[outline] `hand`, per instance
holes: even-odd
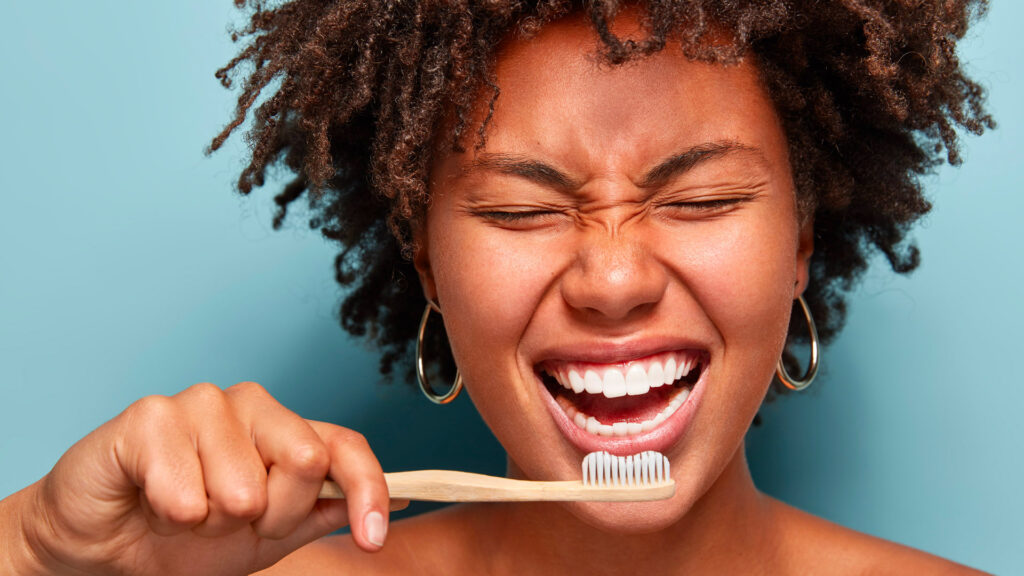
[[[259,384],[243,383],[223,391],[211,384],[198,384],[172,397],[152,396],[139,401],[71,447],[47,476],[20,495],[22,531],[30,549],[48,573],[213,574],[247,574],[267,567],[298,548],[353,521],[352,536],[361,549],[374,552],[384,544],[390,502],[380,466],[361,434],[324,422],[307,421],[280,405]],[[327,475],[342,486],[346,500],[317,500],[318,491]]]

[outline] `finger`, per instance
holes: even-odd
[[[260,548],[259,552],[260,562],[264,564],[271,564],[290,553],[315,540],[334,532],[348,524],[347,501],[342,499],[324,499],[318,501],[310,513],[286,538],[278,540],[265,540],[260,542]],[[409,504],[409,500],[397,499],[390,501],[390,511],[405,509]]]
[[[337,499],[326,499],[317,501],[313,508],[294,530],[284,538],[275,540],[265,539],[259,541],[257,555],[259,565],[269,565],[298,549],[347,525],[348,521],[348,504],[345,500]]]
[[[318,501],[307,517],[285,538],[278,540],[263,540],[260,544],[260,561],[267,564],[275,562],[279,559],[313,541],[330,534],[342,528],[348,524],[348,516],[347,503],[344,499],[323,499]],[[390,501],[390,510],[394,511],[406,509],[411,501],[397,499]]]
[[[153,396],[140,400],[127,409],[121,422],[131,433],[118,434],[119,440],[115,445],[115,454],[125,473],[142,491],[141,503],[144,514],[151,529],[157,534],[168,536],[188,530],[202,522],[208,514],[207,499],[200,460],[187,429],[182,426],[181,412],[169,397]]]
[[[316,503],[320,488],[328,472],[330,459],[326,445],[306,421],[277,402],[258,384],[244,383],[226,390],[229,397],[240,399],[235,404],[242,420],[246,422],[265,467],[269,469],[267,483],[267,505],[263,514],[252,526],[261,537],[280,539],[290,534],[310,513]]]
[[[363,436],[351,430],[323,422],[309,421],[310,425],[325,442],[330,452],[331,460],[329,475],[341,487],[345,494],[353,539],[360,548],[370,552],[378,550],[383,546],[387,533],[389,502],[388,491],[380,465]]]
[[[192,530],[197,534],[210,537],[229,534],[247,526],[262,515],[266,506],[266,469],[246,428],[239,419],[223,391],[211,384],[199,384],[188,389],[179,395],[192,419],[196,445],[203,472],[203,479],[208,499],[208,513],[206,519]]]

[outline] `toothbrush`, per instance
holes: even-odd
[[[527,481],[449,470],[425,470],[389,473],[384,474],[391,498],[423,501],[454,502],[543,501],[598,501],[615,502],[660,500],[669,498],[675,493],[675,484],[671,478],[668,459],[658,452],[648,451],[629,456],[614,456],[606,452],[594,452],[587,455],[582,462],[582,481]],[[344,498],[344,493],[334,481],[325,481],[318,498]]]

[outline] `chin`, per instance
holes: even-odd
[[[580,521],[593,528],[605,533],[627,535],[639,535],[659,532],[667,529],[681,520],[689,512],[689,507],[684,505],[678,495],[667,501],[613,503],[591,502],[576,502],[565,504],[569,511]]]

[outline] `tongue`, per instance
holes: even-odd
[[[662,386],[642,395],[613,398],[608,398],[599,394],[575,394],[569,391],[565,394],[575,407],[587,415],[592,416],[602,424],[612,424],[616,422],[635,422],[639,423],[653,419],[666,407],[678,389],[673,386]]]

